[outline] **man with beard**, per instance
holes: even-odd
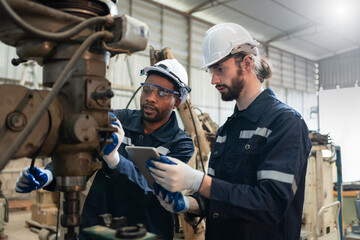
[[[176,159],[168,157],[172,164],[156,160],[149,160],[147,164],[159,187],[157,193],[159,201],[169,212],[187,212],[188,215],[195,214],[206,218],[206,239],[225,239],[298,240],[300,236],[307,161],[311,147],[311,142],[308,135],[308,129],[302,117],[293,109],[278,100],[271,89],[263,90],[262,82],[272,76],[272,69],[267,59],[260,57],[256,42],[247,30],[237,24],[223,23],[211,27],[206,33],[202,47],[203,68],[207,68],[213,77],[211,82],[220,93],[223,101],[235,100],[236,104],[233,113],[218,131],[214,148],[209,161],[208,175],[193,169]],[[169,193],[183,190],[188,188],[196,193],[190,196],[181,195],[174,198]]]
[[[174,227],[173,214],[163,209],[144,177],[131,161],[127,159],[128,155],[125,149],[126,146],[150,146],[156,148],[160,154],[177,158],[186,164],[193,154],[194,148],[192,140],[184,131],[179,128],[174,110],[178,106],[186,101],[187,96],[191,89],[187,86],[188,78],[185,68],[175,59],[167,59],[157,63],[153,66],[145,67],[140,74],[148,76],[142,86],[142,91],[140,99],[141,110],[115,110],[113,114],[120,120],[111,124],[119,130],[113,137],[115,143],[107,145],[104,150],[104,159],[107,164],[103,164],[103,168],[97,172],[84,204],[81,221],[81,229],[99,224],[97,221],[100,214],[110,213],[114,217],[126,216],[128,225],[135,225],[142,222],[148,231],[156,234],[158,239],[164,239],[169,240],[173,239]],[[45,190],[55,190],[55,180],[46,184]],[[87,239],[85,235],[80,232],[79,239]],[[45,173],[50,172],[45,169]]]

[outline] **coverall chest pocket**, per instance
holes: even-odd
[[[224,161],[224,155],[225,143],[215,143],[214,149],[213,149],[209,163],[209,174],[217,177],[218,178],[220,177],[219,172],[220,174],[221,170],[222,161]]]
[[[236,161],[236,165],[234,168],[234,172],[232,181],[237,183],[244,184],[255,185],[257,180],[257,172],[261,159],[261,154],[262,154],[265,141],[258,139],[252,139],[240,141],[239,145],[239,149],[240,153],[238,157],[238,161]]]

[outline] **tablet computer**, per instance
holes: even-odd
[[[146,167],[146,161],[151,158],[158,159],[160,158],[160,155],[154,147],[136,146],[126,146],[125,148],[128,153],[129,160],[130,160],[136,165],[147,181],[149,186],[149,187],[153,188],[154,179]]]

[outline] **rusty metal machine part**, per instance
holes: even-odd
[[[111,15],[116,15],[118,11],[116,7],[113,3],[116,3],[117,1],[97,1],[75,0],[77,1],[71,0],[61,0],[63,1],[55,0],[40,0],[39,2],[46,6],[68,13],[74,15],[87,18],[89,17]]]
[[[31,90],[25,87],[16,85],[5,84],[0,86],[0,107],[1,111],[0,118],[0,152],[5,153],[8,147],[8,144],[14,141],[36,111],[38,106],[43,100],[48,93],[48,91],[41,90]],[[38,157],[46,156],[52,152],[55,147],[59,134],[58,130],[63,116],[62,108],[60,107],[60,103],[57,99],[49,106],[47,113],[43,115],[27,140],[18,149],[13,158],[17,158],[27,156],[40,156]]]
[[[0,118],[0,150],[5,153],[8,147],[20,136],[25,136],[23,130],[29,127],[39,113],[38,106],[43,104],[44,100],[51,99],[44,109],[45,113],[39,118],[31,132],[24,139],[18,150],[11,158],[52,156],[53,172],[56,177],[58,190],[64,192],[63,213],[61,217],[61,224],[69,230],[65,235],[65,239],[78,239],[74,229],[80,224],[79,192],[85,189],[86,177],[97,169],[101,168],[101,162],[96,160],[106,142],[100,142],[99,133],[109,134],[116,129],[111,127],[108,111],[111,110],[110,99],[113,95],[110,83],[105,77],[110,55],[126,52],[131,53],[145,48],[148,36],[148,26],[125,16],[117,16],[116,1],[102,0],[82,0],[78,1],[68,0],[61,1],[45,0],[32,1],[26,0],[14,0],[10,1],[0,0],[1,6],[8,2],[12,10],[23,19],[19,23],[6,7],[0,9],[0,40],[6,44],[16,47],[19,58],[12,61],[16,64],[29,60],[34,60],[43,66],[43,86],[60,89],[56,95],[46,90],[31,90],[21,86],[9,85],[0,85],[0,107],[2,111]],[[121,28],[124,24],[131,25],[132,31],[126,31],[113,27]],[[78,49],[85,49],[87,40],[91,46],[84,54]],[[73,57],[79,53],[83,54],[79,61],[74,62]],[[59,79],[63,74],[64,85],[59,85]],[[103,41],[95,41],[95,36],[104,37]],[[129,37],[134,39],[129,46]],[[63,70],[71,67],[71,71],[67,72]],[[47,98],[52,94],[55,98]],[[108,33],[102,35],[96,32]],[[102,17],[106,15],[113,17]]]

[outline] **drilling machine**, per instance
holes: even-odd
[[[118,15],[116,0],[66,0],[62,1],[52,0],[0,0],[0,41],[16,48],[18,58],[12,60],[14,66],[32,59],[43,67],[43,85],[46,90],[34,90],[18,85],[4,84],[0,86],[0,171],[12,159],[24,157],[32,158],[51,157],[58,190],[64,193],[63,210],[61,217],[61,225],[68,229],[64,239],[77,239],[76,227],[80,225],[80,208],[79,193],[86,188],[86,177],[101,167],[102,148],[108,143],[107,137],[116,130],[110,126],[111,118],[108,113],[111,109],[110,100],[113,95],[110,82],[105,78],[110,57],[122,53],[129,54],[146,49],[149,26],[127,15]]]

